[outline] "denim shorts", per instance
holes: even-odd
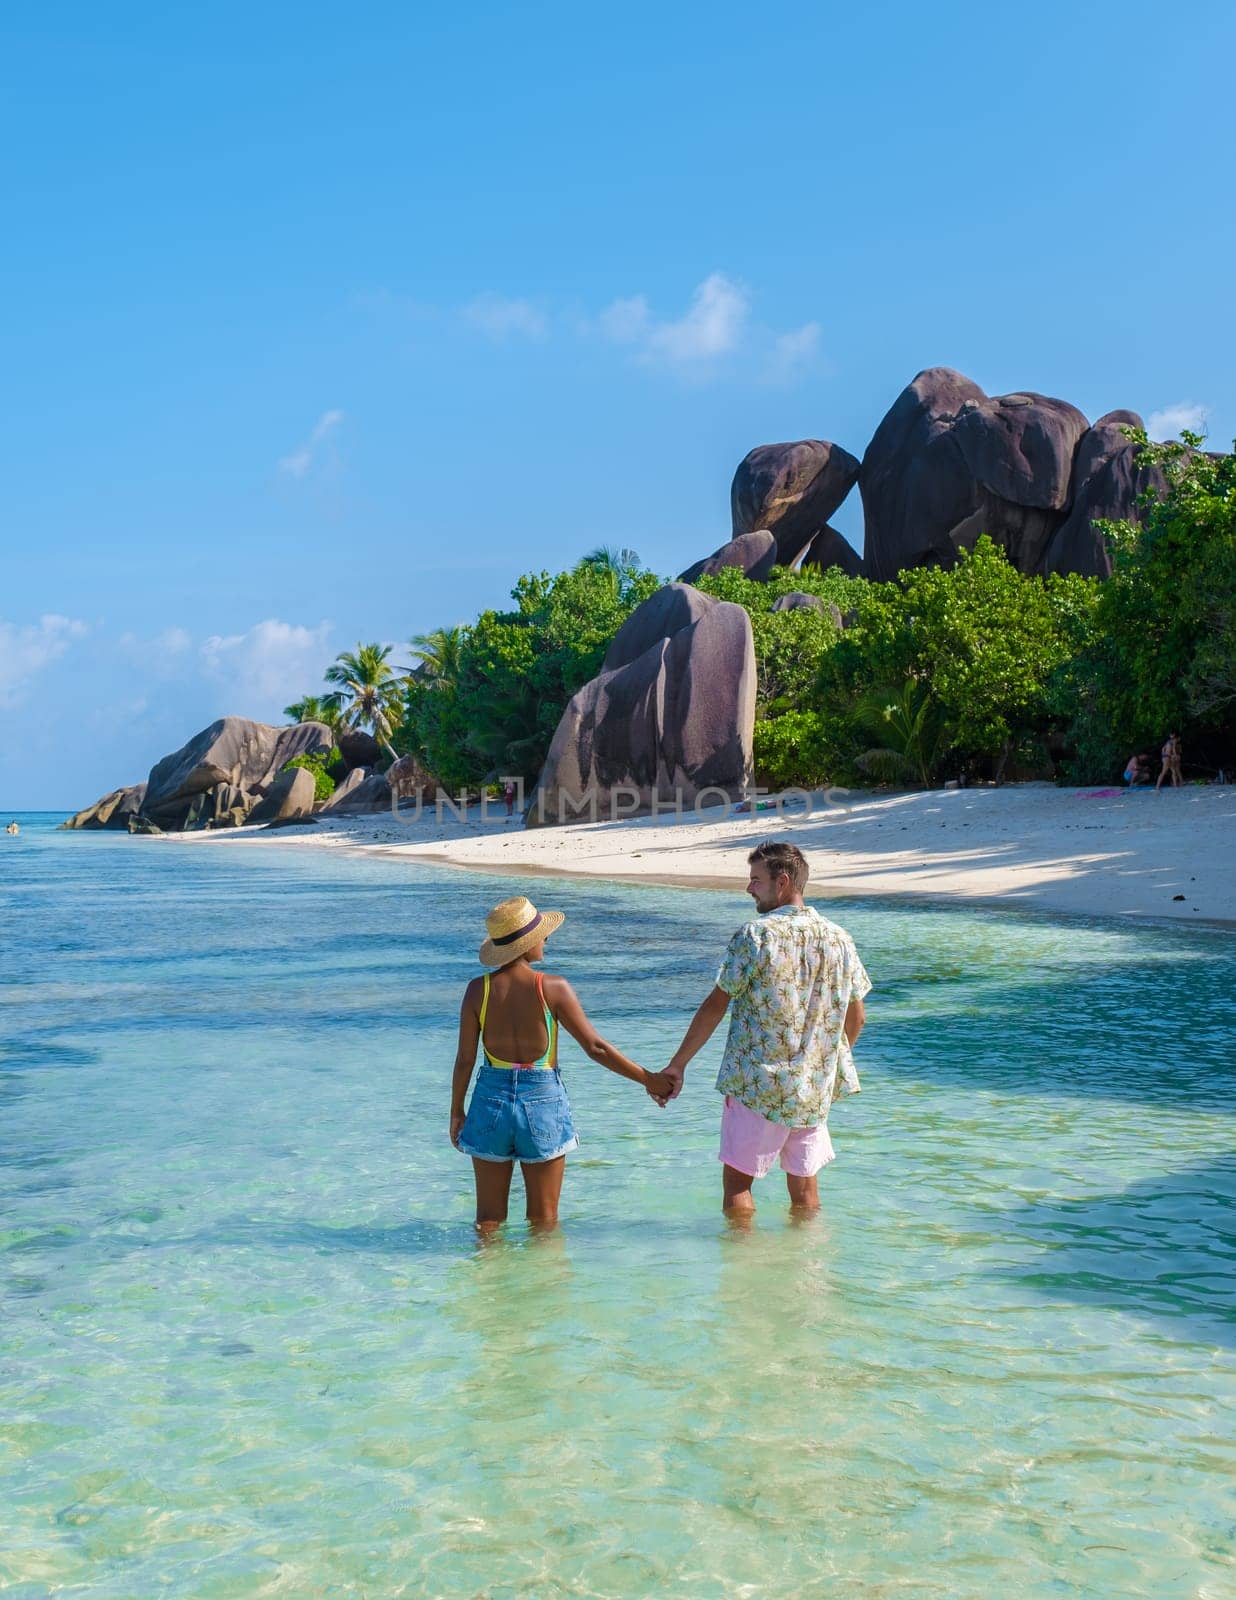
[[[569,1102],[559,1069],[504,1069],[481,1065],[457,1146],[463,1153],[486,1161],[536,1163],[558,1158],[578,1146]]]

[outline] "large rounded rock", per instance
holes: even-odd
[[[232,784],[219,784],[201,798],[208,803],[203,808],[204,825],[213,829],[244,826],[258,801],[258,797]]]
[[[189,800],[189,807],[181,820],[181,833],[188,834],[204,827],[242,827],[258,800],[258,795],[252,795],[232,784],[216,784],[212,789],[204,789]]]
[[[827,523],[814,537],[803,553],[799,562],[799,569],[816,568],[823,570],[838,567],[848,576],[862,576],[864,569],[863,559],[840,533]]]
[[[777,545],[777,562],[791,566],[843,502],[858,477],[861,463],[838,445],[819,439],[760,446],[748,453],[736,471],[731,488],[732,533],[736,536],[758,529],[771,530]]]
[[[322,723],[311,722],[278,728],[235,717],[223,717],[199,733],[183,747],[154,765],[148,780],[143,812],[165,829],[182,827],[194,797],[220,784],[230,784],[249,793],[265,794],[288,761],[299,755],[329,751],[333,743],[331,730]]]
[[[1122,410],[1105,414],[1082,437],[1075,457],[1071,508],[1064,521],[1055,532],[1044,555],[1044,571],[1107,577],[1111,571],[1111,557],[1103,536],[1094,525],[1097,519],[1143,520],[1141,498],[1147,491],[1166,492],[1166,480],[1159,468],[1139,464],[1139,449],[1122,430],[1145,427],[1138,413]]]
[[[315,798],[315,776],[305,768],[294,768],[277,776],[266,793],[248,813],[247,825],[255,825],[287,821],[312,815]]]
[[[1064,517],[1069,503],[1073,456],[1088,423],[1080,411],[1062,401],[1029,392],[990,398],[973,382],[950,368],[932,368],[920,373],[902,393],[881,422],[865,454],[859,479],[865,514],[865,571],[872,580],[888,580],[902,569],[929,564],[950,565],[985,532],[1004,549],[1022,572],[1041,572],[1045,553]]]
[[[772,533],[764,528],[737,535],[704,559],[695,563],[680,575],[679,582],[691,584],[700,576],[715,574],[727,568],[735,568],[754,581],[765,581],[779,559],[777,543]]]
[[[354,787],[341,794],[337,791],[335,796],[322,808],[323,814],[336,815],[371,814],[391,810],[391,788],[386,775],[373,773],[366,777]]]
[[[318,811],[324,813],[332,811],[339,807],[345,799],[359,788],[371,774],[364,767],[352,769],[337,785],[333,793],[317,806]]]
[[[592,680],[573,697],[558,725],[528,814],[531,822],[560,822],[582,815],[608,819],[616,802],[646,809],[654,803],[691,805],[704,788],[718,788],[733,796],[741,793],[751,777],[756,681],[754,650],[749,616],[741,606],[715,601],[695,620],[650,644],[641,654]],[[643,603],[658,615],[657,595]],[[661,611],[675,602],[661,602]]]
[[[65,830],[127,829],[130,817],[138,814],[141,810],[147,787],[144,783],[115,790],[102,797],[91,806],[79,812],[59,826]]]
[[[434,780],[415,755],[409,754],[397,759],[389,768],[385,774],[392,794],[400,799],[423,795],[434,788]]]
[[[635,660],[654,644],[693,624],[720,602],[682,581],[665,584],[634,609],[617,632],[602,663],[602,672],[612,671]]]
[[[819,596],[800,591],[792,591],[779,597],[770,608],[771,613],[783,612],[801,609],[814,609],[827,613],[839,632],[844,628],[844,621],[839,606]]]
[[[362,767],[373,768],[380,762],[382,754],[381,749],[375,737],[367,731],[356,728],[340,728],[335,731],[334,741],[339,750],[344,765],[349,771]]]

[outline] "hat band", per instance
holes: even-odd
[[[541,921],[541,913],[537,912],[531,921],[521,928],[507,935],[492,938],[491,942],[496,947],[505,946],[519,939],[536,928]]]

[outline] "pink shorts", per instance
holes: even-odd
[[[724,1102],[721,1130],[719,1160],[736,1170],[757,1178],[766,1176],[779,1156],[782,1169],[790,1176],[813,1177],[822,1166],[832,1161],[835,1154],[826,1123],[806,1128],[793,1128],[768,1120],[728,1094]]]

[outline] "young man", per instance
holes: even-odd
[[[750,853],[748,890],[761,916],[743,925],[731,938],[713,990],[701,1004],[665,1073],[675,1081],[674,1097],[681,1091],[686,1065],[705,1044],[733,1000],[729,1033],[716,1087],[725,1097],[720,1143],[725,1210],[736,1213],[753,1211],[752,1180],[766,1175],[779,1157],[792,1207],[818,1210],[817,1172],[834,1154],[827,1127],[828,1110],[836,1094],[859,1091],[850,1051],[865,1023],[864,997],[872,987],[849,934],[802,902],[809,871],[804,856],[795,845],[767,840]]]

